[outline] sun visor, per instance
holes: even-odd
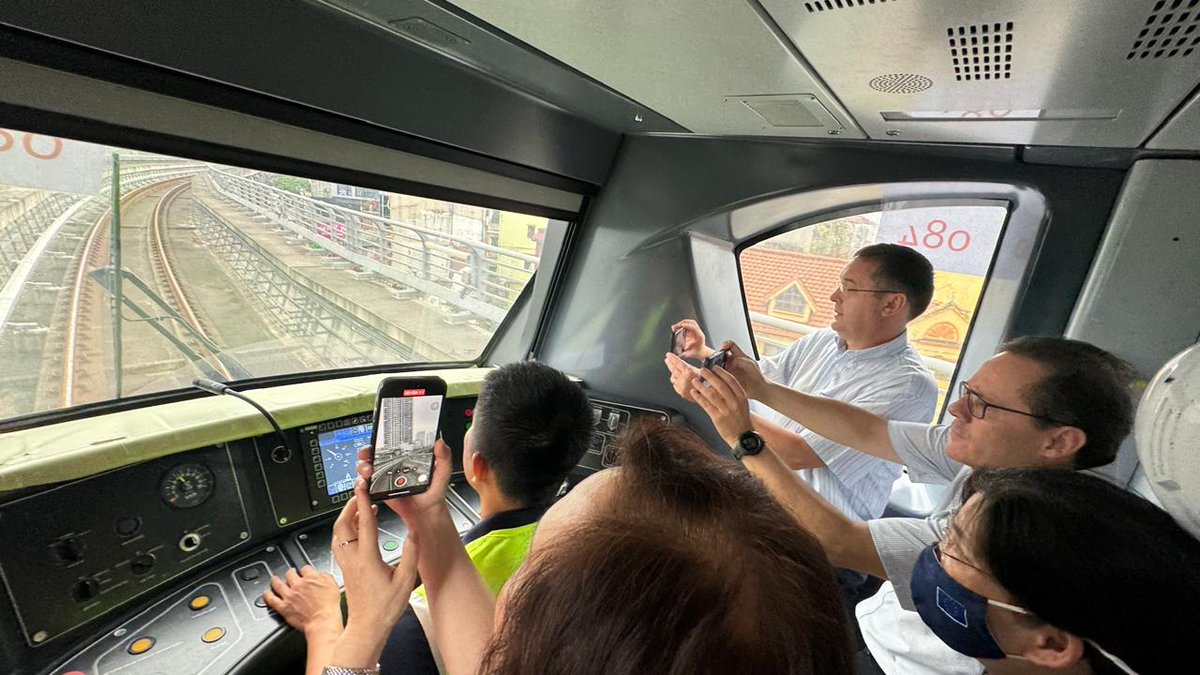
[[[1148,386],[1137,412],[1135,427],[1138,454],[1151,489],[1171,515],[1195,536],[1200,537],[1200,343],[1176,355],[1161,368]]]
[[[272,433],[272,428],[263,416],[249,404],[230,396],[210,396],[75,420],[11,432],[0,437],[0,492],[76,479],[152,459],[220,443]],[[243,391],[245,395],[269,410],[281,427],[288,429],[372,410],[378,383],[389,374],[376,374]],[[436,375],[447,381],[447,398],[478,396],[488,367],[405,372],[403,376]]]

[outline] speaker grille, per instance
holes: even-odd
[[[810,2],[804,2],[805,9],[810,13],[815,13],[870,5],[883,4],[889,0],[817,0]],[[900,0],[892,0],[892,2],[896,2]]]
[[[1191,56],[1200,45],[1200,0],[1157,0],[1127,55],[1127,60],[1140,59],[1154,59]]]
[[[947,28],[948,42],[956,79],[960,81],[979,80],[1010,79],[1014,36],[1014,24],[1010,21],[1005,23],[979,24]]]
[[[884,93],[907,94],[917,93],[929,89],[933,83],[931,79],[922,75],[903,73],[892,73],[873,78],[868,84],[871,88]]]

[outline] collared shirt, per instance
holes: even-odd
[[[759,361],[764,377],[794,390],[844,401],[889,419],[927,423],[934,415],[937,397],[936,382],[904,333],[884,344],[864,350],[849,350],[843,340],[829,327],[800,339],[779,354]],[[752,402],[752,410],[766,419],[802,436],[826,465],[821,468],[796,471],[797,475],[811,485],[815,491],[846,515],[861,521],[879,517],[888,503],[892,484],[900,475],[900,466],[850,449],[815,434],[783,415],[757,402]]]
[[[878,665],[888,675],[976,674],[984,671],[981,662],[956,652],[946,645],[928,628],[915,610],[910,588],[910,581],[915,563],[922,550],[940,539],[954,513],[961,505],[961,489],[972,469],[950,459],[944,452],[950,437],[950,426],[889,422],[888,433],[892,446],[908,468],[910,479],[917,483],[949,484],[949,488],[929,518],[886,518],[869,521],[868,526],[878,553],[889,578],[875,595],[859,603],[855,612],[865,644]]]
[[[534,531],[549,505],[545,505],[498,513],[481,521],[460,537],[469,556],[493,595],[498,595],[499,591],[527,556]],[[422,585],[410,594],[410,605],[392,630],[380,659],[383,672],[403,673],[407,675],[438,675],[441,659],[434,652],[427,636],[427,629],[431,624],[428,617],[428,602]]]

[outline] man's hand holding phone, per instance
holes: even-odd
[[[706,345],[706,336],[696,321],[692,319],[682,319],[671,326],[672,336],[672,346],[671,353],[684,358],[690,358],[699,361],[709,356],[714,350]],[[676,350],[677,343],[679,348]]]
[[[721,351],[728,352],[728,357],[719,365],[733,376],[749,398],[761,401],[769,384],[763,375],[757,362],[745,353],[733,341],[725,341],[721,347]]]

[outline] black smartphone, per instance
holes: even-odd
[[[437,377],[389,377],[380,382],[377,393],[371,439],[373,472],[368,491],[371,499],[377,501],[400,496],[419,494],[427,490],[432,479],[434,466],[434,445],[440,434],[441,416],[446,390],[445,381]]]
[[[719,366],[723,367],[730,354],[729,350],[718,350],[704,359],[701,368],[712,370],[714,367]]]
[[[672,339],[670,351],[669,352],[681,357],[684,351],[685,328],[680,328],[672,333]]]

